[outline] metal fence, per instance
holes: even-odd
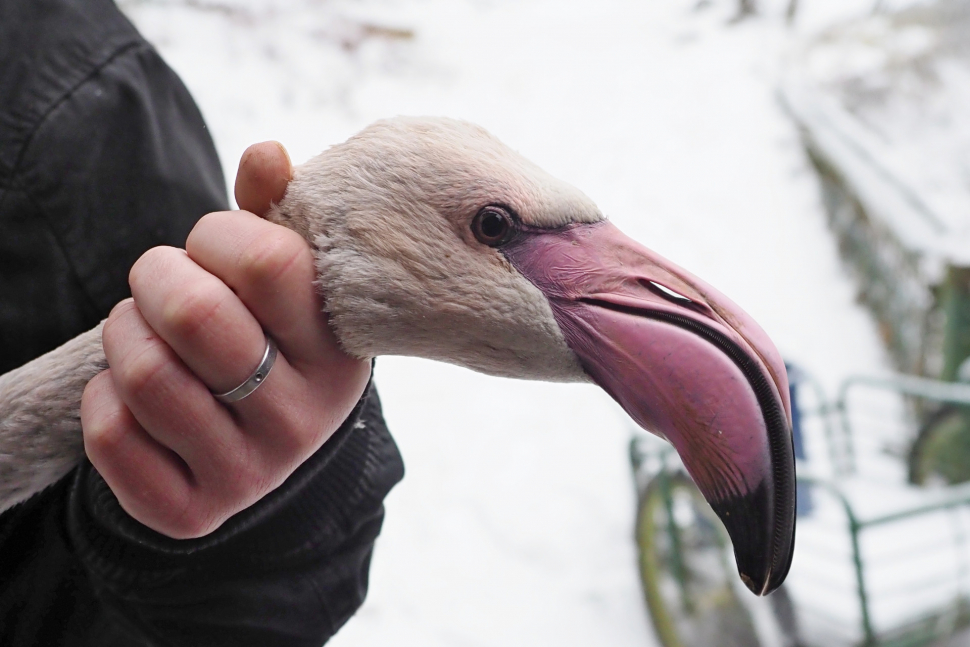
[[[910,448],[926,412],[945,406],[970,406],[970,385],[950,383],[909,376],[871,377],[855,376],[843,381],[835,401],[830,403],[815,386],[808,392],[816,401],[804,408],[806,434],[811,438],[809,458],[800,468],[799,481],[810,498],[802,501],[796,555],[788,585],[797,611],[803,644],[829,647],[838,644],[904,647],[929,644],[952,635],[970,621],[970,484],[921,487],[907,483]],[[803,378],[800,384],[807,387],[811,383]]]
[[[905,376],[851,377],[842,383],[834,401],[806,374],[792,371],[798,422],[807,460],[799,460],[799,513],[795,558],[781,597],[774,593],[767,601],[737,590],[730,545],[715,516],[687,479],[674,451],[663,442],[637,435],[630,449],[640,500],[637,531],[645,593],[658,636],[666,647],[688,647],[711,644],[751,647],[794,645],[802,647],[876,646],[905,647],[966,643],[944,643],[970,624],[970,483],[922,487],[908,483],[910,446],[927,412],[945,406],[970,407],[970,386]],[[775,614],[774,622],[765,621],[765,614]]]

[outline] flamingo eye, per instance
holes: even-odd
[[[496,206],[486,206],[480,210],[473,220],[471,225],[472,231],[478,241],[491,247],[496,247],[508,242],[514,232],[512,217],[504,208]]]

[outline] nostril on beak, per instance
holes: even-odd
[[[658,295],[681,305],[692,304],[693,300],[661,284],[651,280],[641,280],[641,284],[647,283],[646,287]]]
[[[692,299],[658,282],[649,279],[641,278],[638,281],[640,285],[656,295],[671,303],[688,308],[704,316],[712,319],[716,319],[712,310],[706,303]]]

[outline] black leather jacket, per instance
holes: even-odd
[[[0,647],[64,645],[319,646],[357,610],[366,593],[369,559],[383,519],[383,498],[404,473],[400,456],[384,424],[376,392],[371,388],[339,431],[280,488],[206,538],[179,542],[157,534],[128,517],[90,463],[85,463],[54,486],[0,515]],[[227,207],[224,181],[216,153],[199,111],[183,84],[109,0],[3,0],[0,4],[0,375],[26,362],[97,324],[116,302],[128,296],[127,273],[134,260],[149,247],[161,244],[181,246],[200,215]]]

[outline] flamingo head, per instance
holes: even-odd
[[[270,217],[303,233],[316,249],[318,280],[335,333],[346,350],[355,356],[408,355],[445,361],[493,375],[535,380],[595,382],[614,398],[641,427],[668,440],[732,537],[740,576],[753,593],[765,594],[781,585],[790,567],[794,537],[794,466],[787,378],[781,357],[764,331],[739,307],[708,284],[620,232],[581,191],[549,175],[475,125],[446,119],[400,118],[377,123],[296,169],[284,199]]]

